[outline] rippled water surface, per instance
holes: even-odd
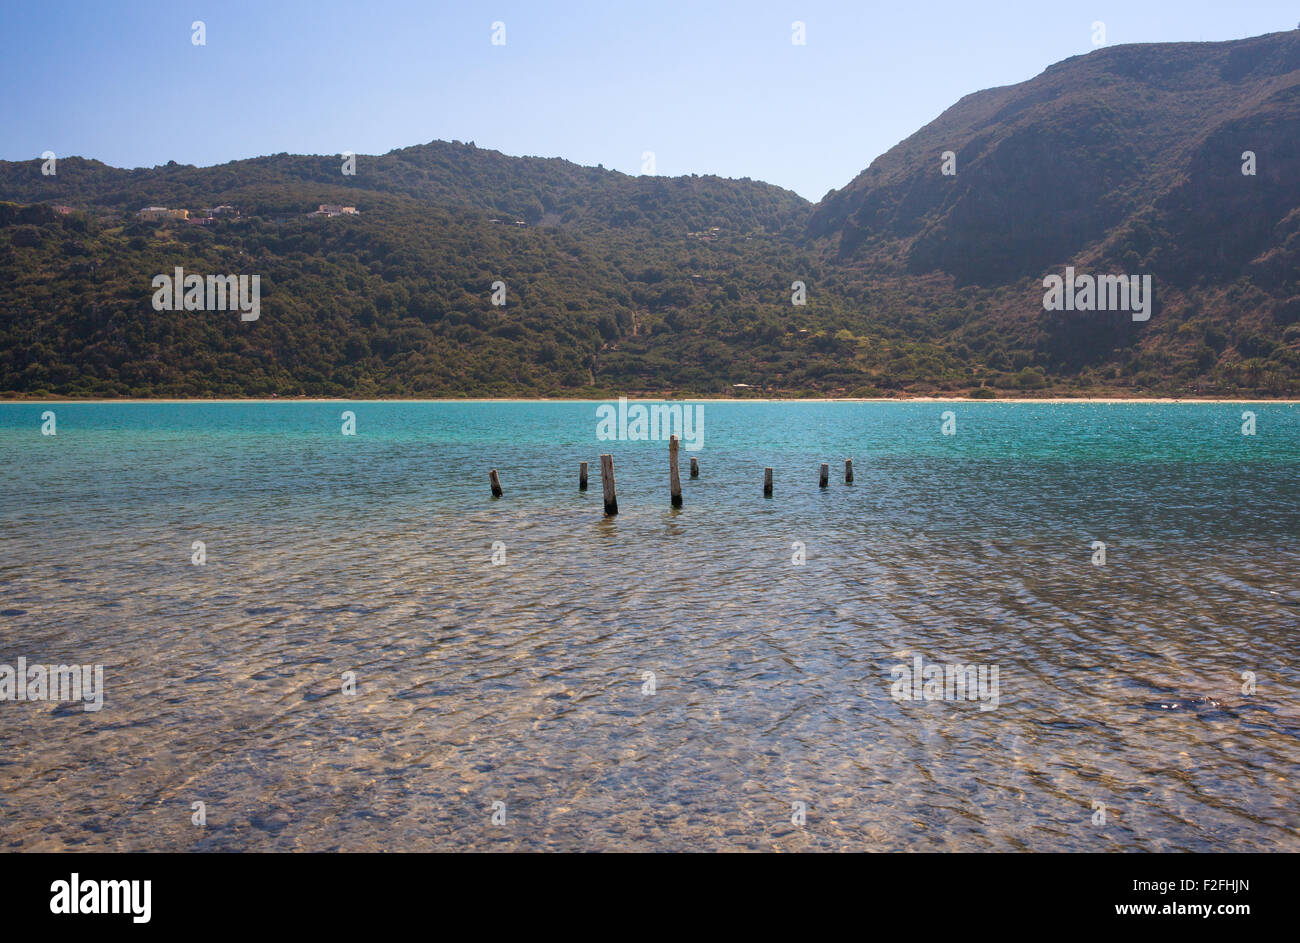
[[[103,664],[104,710],[46,702],[0,701],[0,849],[228,850],[433,849],[1300,850],[1300,407],[1287,404],[705,403],[699,479],[683,475],[685,508],[669,508],[665,443],[596,441],[596,403],[312,403],[0,404],[0,663]],[[923,661],[998,667],[998,703],[894,700],[891,668]],[[615,456],[620,514],[602,516],[598,455]],[[487,469],[498,468],[507,494],[491,500]],[[775,468],[775,497],[762,499],[763,466]],[[591,463],[592,490],[577,491],[579,461]],[[356,412],[357,435],[340,435],[342,410]],[[56,412],[57,436],[40,435],[44,410]],[[957,434],[941,435],[941,412],[951,409]],[[1241,434],[1245,409],[1256,413],[1256,436]],[[193,802],[205,803],[207,827],[192,825]],[[831,487],[817,488],[820,462],[831,463]],[[206,565],[191,564],[193,541],[206,544]],[[843,484],[843,458],[854,458],[856,483]],[[356,672],[356,694],[342,694],[344,672]],[[1094,540],[1105,542],[1106,565],[1094,566]],[[791,822],[794,802],[806,803],[806,824]]]

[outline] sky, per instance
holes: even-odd
[[[1099,21],[1108,45],[1173,41],[1223,41],[1298,27],[1300,3],[1269,0],[1013,0],[975,3],[944,0],[821,0],[529,2],[223,0],[98,0],[82,2],[0,0],[0,160],[36,160],[44,152],[92,157],[118,167],[152,166],[172,161],[203,166],[272,153],[375,154],[436,139],[468,141],[512,155],[558,157],[638,175],[653,151],[655,173],[751,177],[786,187],[813,201],[848,182],[876,158],[970,92],[1028,80],[1055,62],[1092,51]],[[505,23],[504,44],[493,44],[494,23]],[[205,44],[195,45],[193,22],[202,20]],[[805,45],[793,43],[795,21],[804,24]]]

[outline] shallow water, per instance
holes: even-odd
[[[0,849],[432,850],[437,849],[1300,850],[1300,407],[1288,404],[706,403],[700,479],[683,474],[685,508],[669,508],[664,442],[597,442],[594,403],[0,404],[0,663],[104,664],[104,710],[46,702],[0,702]],[[923,661],[998,667],[998,703],[894,700],[891,667]],[[598,455],[615,455],[620,514],[602,516]],[[762,468],[775,468],[775,497],[761,498]],[[507,495],[491,500],[486,470],[495,467]],[[342,410],[356,412],[357,436],[340,435]],[[591,490],[575,487],[580,460],[591,463]],[[57,436],[39,434],[44,410],[56,412]],[[1257,435],[1240,434],[1245,409],[1257,414]],[[956,435],[941,435],[942,411],[955,412]],[[816,487],[820,462],[831,462],[831,487]],[[194,540],[206,543],[206,565],[190,563]],[[843,458],[854,458],[856,483],[842,484]],[[1106,565],[1093,565],[1093,540],[1106,542]],[[191,824],[193,802],[205,803],[206,827]],[[357,694],[341,693],[345,671],[356,672]],[[792,803],[806,803],[806,824],[792,824]],[[492,565],[492,542],[505,543],[505,564]]]

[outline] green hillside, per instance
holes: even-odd
[[[1026,83],[969,95],[817,205],[765,182],[708,177],[635,177],[556,159],[510,157],[469,144],[437,142],[357,159],[355,176],[344,176],[339,156],[272,155],[203,169],[179,164],[128,171],[74,156],[59,160],[57,176],[43,176],[40,161],[0,162],[0,302],[0,395],[46,396],[423,396],[672,394],[683,395],[886,395],[896,393],[1300,395],[1300,31],[1226,43],[1119,46],[1064,61]],[[1155,287],[1154,315],[1142,323],[1122,313],[1044,312],[1042,278],[1070,266],[1082,272],[1151,274]],[[152,278],[178,267],[201,275],[258,274],[262,285],[261,317],[244,323],[234,311],[154,311]],[[135,211],[152,204],[198,212],[225,203],[239,211],[205,226],[141,221]],[[325,202],[356,206],[359,216],[306,215]],[[806,284],[807,305],[790,304],[794,281]],[[492,305],[492,283],[507,285],[507,305]],[[943,152],[956,154],[956,175],[940,172]],[[1242,175],[1244,151],[1254,152],[1258,173]]]

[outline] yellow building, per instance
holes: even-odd
[[[330,204],[320,204],[318,211],[307,215],[312,216],[321,216],[332,217],[340,215],[360,215],[354,206],[349,206]]]
[[[170,209],[163,207],[154,206],[141,209],[137,214],[140,219],[147,221],[154,221],[171,219],[186,220],[189,216],[189,211],[184,209]]]

